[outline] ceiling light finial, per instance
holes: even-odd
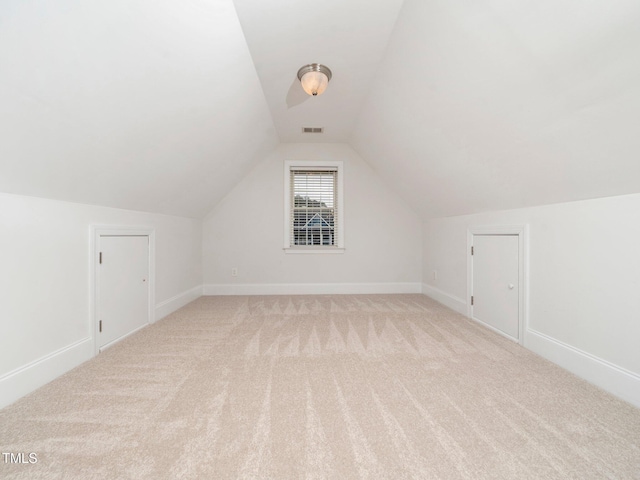
[[[332,76],[331,70],[327,67],[321,64],[314,63],[306,65],[299,69],[297,76],[301,83],[302,87],[307,94],[314,96],[321,95],[325,90]]]

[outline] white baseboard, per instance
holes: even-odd
[[[460,298],[447,293],[430,285],[423,283],[422,286],[422,293],[457,312],[467,317],[467,305],[465,301]]]
[[[156,305],[155,312],[155,322],[165,317],[193,301],[202,296],[203,287],[200,285],[187,291],[181,293]]]
[[[640,408],[640,376],[625,369],[534,330],[528,329],[525,333],[525,347],[593,384]]]
[[[94,357],[94,343],[92,337],[87,337],[8,373],[0,377],[0,408],[3,408],[60,376],[84,362]]]
[[[420,283],[337,283],[315,284],[211,284],[203,286],[203,294],[209,296],[222,295],[294,295],[357,294],[398,294],[421,293]]]
[[[3,408],[44,385],[93,357],[95,353],[93,338],[87,337],[19,368],[0,376],[0,408]],[[155,319],[159,320],[194,300],[202,296],[202,286],[197,286],[158,304],[155,309]]]

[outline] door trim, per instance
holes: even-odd
[[[90,252],[89,267],[90,297],[89,302],[90,308],[89,323],[88,328],[93,340],[94,350],[94,356],[98,354],[100,350],[98,343],[98,294],[99,282],[97,265],[99,261],[99,241],[101,236],[147,236],[149,240],[149,269],[148,324],[155,323],[155,229],[150,227],[134,226],[92,225],[90,228]]]
[[[467,295],[466,299],[467,309],[467,317],[474,321],[473,316],[473,307],[470,301],[473,290],[473,261],[471,253],[471,248],[473,244],[474,235],[518,235],[519,300],[518,323],[519,325],[518,340],[506,335],[501,332],[482,323],[489,328],[518,343],[524,345],[525,332],[528,327],[528,312],[529,284],[528,280],[529,260],[528,243],[529,227],[526,223],[521,225],[479,225],[467,227]]]

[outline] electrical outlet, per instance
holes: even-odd
[[[234,268],[231,269],[231,276],[233,277],[237,277],[238,275],[238,269],[234,267]]]
[[[437,280],[438,278],[438,274],[437,270],[433,270],[433,280]]]

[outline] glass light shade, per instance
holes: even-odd
[[[306,93],[310,95],[315,96],[319,95],[323,93],[327,87],[329,81],[326,75],[322,72],[312,71],[304,74],[301,79],[301,83],[302,87]]]
[[[327,87],[328,83],[331,79],[332,73],[330,69],[324,65],[315,63],[303,66],[299,69],[297,76],[301,83],[302,87],[307,94],[314,96],[322,94]]]

